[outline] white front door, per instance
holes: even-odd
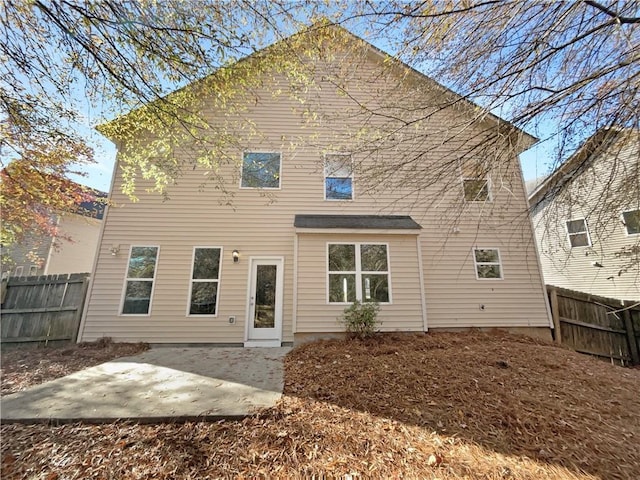
[[[250,271],[247,314],[246,346],[280,346],[282,337],[283,287],[283,258],[250,258]]]

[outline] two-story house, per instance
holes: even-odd
[[[88,193],[96,199],[88,200],[77,203],[75,211],[52,216],[52,221],[55,222],[58,235],[37,236],[33,234],[26,235],[19,243],[3,247],[2,252],[3,261],[2,268],[3,275],[19,277],[26,276],[90,272],[93,267],[106,203],[107,194],[99,191],[90,189]]]
[[[601,296],[624,300],[640,300],[640,132],[632,129],[601,129],[594,134],[565,162],[530,194],[529,199],[545,280],[547,284]]]
[[[86,342],[106,335],[116,340],[182,344],[280,345],[343,332],[338,316],[355,300],[380,302],[381,331],[425,332],[434,329],[501,328],[550,338],[550,318],[517,155],[536,140],[339,27],[328,27],[321,41],[310,32],[308,42],[319,47],[299,54],[309,67],[306,87],[297,86],[292,93],[281,71],[266,72],[242,113],[228,112],[201,93],[205,116],[212,122],[231,121],[237,114],[250,121],[255,134],[237,131],[237,147],[228,149],[216,168],[216,182],[206,182],[211,170],[197,165],[184,169],[175,185],[169,185],[168,199],[146,191],[143,177],[138,180],[139,201],[133,202],[117,188],[131,171],[122,161],[128,143],[112,136],[119,148],[111,195],[79,339]],[[174,158],[189,166],[188,148],[173,151]],[[260,53],[262,59],[283,42]],[[224,81],[235,81],[231,71]]]

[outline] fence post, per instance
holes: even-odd
[[[4,304],[4,303],[6,296],[8,285],[8,281],[9,277],[8,276],[4,277],[3,275],[0,286],[0,304]]]
[[[84,305],[87,300],[88,287],[89,283],[89,279],[90,275],[86,275],[83,280],[83,283],[81,292],[81,296],[79,297],[79,301],[77,314],[75,318],[75,327],[72,339],[72,343],[76,343],[78,339],[79,329],[84,309]]]
[[[556,343],[561,344],[562,342],[562,336],[560,328],[559,308],[558,303],[557,292],[555,288],[551,287],[549,290],[550,300],[552,313],[552,317],[554,325],[554,337]]]
[[[632,363],[637,365],[640,364],[640,355],[634,330],[630,311],[631,303],[627,304],[627,302],[624,303],[625,310],[623,310],[623,316],[626,333],[629,346],[629,350],[632,359]]]

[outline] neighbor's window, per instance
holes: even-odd
[[[488,179],[484,178],[463,178],[464,198],[466,202],[477,202],[490,200],[490,188]]]
[[[245,152],[243,158],[241,187],[246,188],[255,188],[276,189],[280,188],[281,157],[280,153]]]
[[[499,249],[479,248],[474,248],[474,260],[477,279],[502,279],[502,270]]]
[[[353,200],[353,175],[351,154],[326,154],[324,167],[325,181],[325,199],[330,200]]]
[[[586,221],[585,219],[577,219],[575,220],[570,220],[566,222],[569,239],[571,247],[578,247],[589,246],[591,245],[588,231]]]
[[[328,244],[328,303],[350,303],[356,300],[363,301],[376,301],[382,303],[390,303],[388,256],[387,244],[355,244]]]
[[[15,268],[14,275],[14,276],[19,277],[21,277],[23,274],[23,266],[18,266]]]
[[[189,315],[217,315],[217,301],[219,289],[220,268],[221,258],[221,248],[215,247],[198,247],[194,249],[190,288]]]
[[[640,234],[640,209],[634,210],[623,212],[623,219],[627,233],[628,235],[636,234]]]
[[[125,292],[123,301],[122,314],[138,314],[145,315],[149,313],[157,263],[159,246],[132,246],[130,254],[127,272]]]
[[[38,266],[36,265],[31,265],[29,271],[29,276],[36,276],[38,271]]]

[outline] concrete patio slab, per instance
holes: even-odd
[[[25,391],[5,396],[0,400],[0,417],[4,421],[63,423],[77,421],[92,422],[110,422],[121,419],[143,422],[231,419],[243,418],[260,408],[273,406],[281,396],[284,384],[283,359],[290,348],[176,348],[158,347],[136,356],[119,358],[31,388]]]

